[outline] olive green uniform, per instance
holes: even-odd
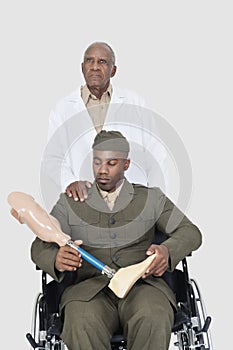
[[[170,255],[169,268],[171,272],[182,259],[200,246],[201,242],[201,234],[198,228],[190,222],[158,188],[149,188],[139,185],[130,184],[126,179],[112,212],[100,195],[95,183],[89,191],[88,198],[85,202],[76,202],[63,193],[51,213],[59,220],[63,231],[71,236],[72,240],[83,239],[83,248],[110,267],[116,269],[140,262],[146,258],[146,250],[151,244],[156,228],[170,236],[163,244],[167,246]],[[89,350],[94,349],[101,350],[110,349],[110,339],[121,323],[128,342],[128,350],[168,350],[173,322],[173,311],[172,306],[176,308],[175,297],[172,291],[163,279],[150,276],[143,280],[139,280],[124,299],[118,299],[108,288],[109,279],[101,274],[96,268],[84,261],[82,267],[78,270],[75,284],[67,288],[63,294],[60,308],[65,310],[65,316],[62,337],[70,350]],[[32,260],[42,269],[48,273],[56,280],[62,280],[64,274],[56,271],[54,266],[57,252],[59,247],[55,244],[43,242],[37,238],[32,245]]]

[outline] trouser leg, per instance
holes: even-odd
[[[61,336],[69,350],[97,350],[95,349],[107,350],[111,350],[110,341],[112,334],[119,328],[119,321],[117,309],[112,301],[104,294],[102,292],[88,302],[78,301],[69,302],[65,307],[64,314],[64,324]]]
[[[128,350],[167,350],[169,347],[171,332],[174,320],[174,313],[169,301],[165,295],[159,290],[147,284],[136,284],[132,289],[125,299],[119,302],[119,312],[121,323],[124,329],[125,337],[127,338]]]

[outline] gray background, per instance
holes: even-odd
[[[118,69],[114,82],[118,86],[131,88],[146,97],[150,107],[169,121],[182,139],[192,162],[193,176],[193,192],[187,214],[202,230],[204,238],[203,246],[189,260],[191,275],[198,280],[207,310],[213,316],[212,335],[215,350],[230,349],[232,327],[227,321],[227,314],[230,310],[232,291],[224,282],[229,272],[231,253],[231,218],[232,174],[230,152],[232,148],[230,121],[233,109],[232,104],[233,59],[232,46],[232,14],[230,1],[145,1],[90,1],[86,2],[50,0],[32,1],[10,1],[1,4],[0,15],[1,59],[0,74],[1,102],[0,106],[1,120],[1,193],[0,202],[2,243],[1,248],[1,342],[9,348],[29,349],[24,335],[30,328],[32,309],[35,296],[40,288],[40,276],[30,261],[29,248],[34,235],[24,226],[20,226],[9,214],[9,209],[6,198],[13,189],[30,193],[40,202],[40,188],[39,179],[40,161],[46,143],[48,116],[50,110],[59,99],[70,92],[83,82],[80,67],[83,51],[89,43],[98,40],[108,41],[116,52]],[[170,193],[173,200],[173,189]]]

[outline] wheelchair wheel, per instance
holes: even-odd
[[[39,293],[36,298],[35,302],[34,307],[32,318],[31,329],[31,334],[35,342],[38,344],[41,342],[40,337],[40,333],[41,325],[39,326],[40,321],[39,312],[41,312],[40,308],[43,301],[43,294],[41,293]],[[36,347],[32,347],[33,350]]]
[[[194,279],[190,279],[190,283],[192,287],[192,294],[194,302],[193,305],[193,320],[195,328],[197,341],[200,345],[200,347],[196,349],[205,350],[212,350],[212,344],[210,332],[209,327],[211,321],[211,317],[207,316],[205,305],[199,288],[197,283]]]
[[[46,350],[67,350],[67,349],[63,341],[55,334],[50,334],[48,331],[50,325],[49,323],[49,319],[47,310],[47,306],[45,301],[43,293],[39,293],[36,298],[33,312],[31,328],[31,333],[28,333],[26,336],[31,345],[31,349]]]
[[[177,341],[173,344],[178,347],[179,350],[212,350],[211,337],[210,339],[209,327],[211,318],[206,315],[205,307],[197,283],[192,279],[188,281],[187,290],[187,301],[180,304],[180,309],[186,316],[186,317],[181,325],[175,332],[176,337]]]

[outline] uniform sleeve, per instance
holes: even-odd
[[[170,256],[170,267],[172,271],[180,261],[192,252],[199,248],[202,242],[202,235],[198,227],[191,222],[185,215],[185,214],[176,207],[169,198],[168,198],[160,191],[159,200],[159,206],[158,210],[160,211],[156,224],[158,230],[167,234],[168,238],[163,244],[168,248]]]

